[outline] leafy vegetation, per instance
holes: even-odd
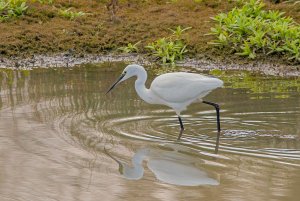
[[[2,21],[9,18],[13,17],[17,17],[23,15],[26,11],[28,7],[27,4],[27,0],[0,0],[0,21]]]
[[[74,20],[76,18],[81,17],[87,14],[81,11],[77,12],[76,11],[72,11],[71,8],[67,8],[69,9],[63,9],[59,10],[59,15],[66,18],[70,20]]]
[[[15,2],[11,0],[0,0],[0,24],[0,57],[22,56],[27,57],[36,54],[48,54],[66,52],[70,49],[74,49],[74,54],[82,55],[89,54],[102,54],[118,49],[124,52],[139,52],[153,54],[160,62],[173,63],[180,59],[180,57],[172,57],[172,49],[182,49],[175,44],[174,38],[169,39],[169,35],[177,35],[166,31],[168,27],[176,29],[176,23],[181,25],[182,29],[190,26],[194,28],[183,33],[182,44],[178,46],[184,47],[188,43],[188,46],[183,49],[184,52],[188,49],[189,56],[194,56],[198,58],[208,58],[218,60],[225,58],[222,51],[217,52],[208,43],[213,37],[203,37],[203,34],[208,32],[211,24],[207,22],[212,14],[216,15],[220,12],[228,12],[234,6],[242,7],[245,0],[230,0],[226,1],[204,0],[149,0],[145,1],[129,0],[94,0],[88,2],[84,0],[71,1],[67,0],[20,0],[16,2],[23,2],[26,9],[18,18],[8,13],[9,7],[8,2]],[[260,44],[264,48],[258,49],[252,45],[249,39],[244,43],[229,43],[229,48],[224,48],[227,53],[232,48],[233,53],[250,55],[256,57],[261,57],[263,53],[276,56],[265,57],[269,61],[274,61],[279,65],[286,63],[282,56],[294,61],[297,54],[290,55],[290,51],[298,52],[297,43],[290,41],[289,47],[282,49],[282,42],[275,41],[265,44],[264,42]],[[271,9],[279,8],[283,11],[288,11],[289,15],[294,17],[295,21],[300,22],[299,9],[298,3],[294,6],[299,0],[282,1],[278,4],[274,4],[267,0],[266,8]],[[89,12],[83,17],[74,18],[80,20],[68,20],[74,17],[66,17],[60,10],[66,10],[72,7],[71,11],[76,12],[80,11]],[[159,52],[145,47],[146,45],[155,47],[152,42],[158,46],[167,48],[166,53]],[[225,60],[231,62],[237,56],[227,55]],[[115,21],[110,19],[110,12],[117,12]],[[118,4],[109,6],[107,2],[118,2]],[[187,32],[190,36],[188,42],[185,39]],[[299,65],[290,68],[299,69]],[[136,41],[143,41],[136,46]],[[228,39],[225,32],[225,41]],[[231,32],[227,35],[231,38]],[[244,33],[242,37],[248,37]],[[163,56],[155,56],[155,53]],[[159,41],[161,37],[166,37]],[[237,62],[242,62],[243,58]],[[181,58],[185,56],[185,52]]]
[[[137,46],[142,42],[140,41],[138,41],[138,42],[134,44],[130,43],[126,44],[128,45],[123,47],[118,48],[118,50],[122,51],[124,53],[129,53],[138,52],[139,50]]]
[[[32,0],[34,3],[36,1],[42,4],[53,4],[54,2],[54,0]]]
[[[185,31],[191,28],[192,27],[188,27],[183,29],[179,25],[175,30],[171,29],[169,30],[173,33],[171,35],[167,37],[161,38],[147,45],[146,48],[150,50],[152,53],[152,55],[159,59],[164,63],[162,64],[168,64],[166,63],[174,64],[178,60],[182,60],[184,55],[188,50],[187,51],[187,46],[184,41],[182,36]]]
[[[0,0],[0,22],[5,20],[9,18],[21,16],[21,15],[25,14],[28,9],[28,2],[37,2],[41,4],[48,4],[50,5],[54,3],[54,0],[29,0],[31,1],[25,0]],[[72,12],[70,7],[69,9],[59,10],[59,15],[72,20],[78,17],[85,15],[85,13],[83,12]]]
[[[259,0],[250,0],[244,4],[241,8],[233,8],[229,13],[221,13],[214,17],[213,19],[216,23],[215,27],[211,28],[211,34],[215,35],[216,39],[209,43],[222,48],[224,47],[231,48],[237,55],[246,56],[252,59],[256,58],[257,54],[260,53],[265,55],[276,54],[283,55],[286,59],[297,62],[300,62],[300,27],[291,17],[284,17],[282,12],[269,10],[269,11],[263,10],[264,4]]]
[[[203,2],[203,0],[194,0],[194,2],[199,3]],[[171,0],[172,3],[178,2],[178,0]]]

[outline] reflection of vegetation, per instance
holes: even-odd
[[[4,80],[8,87],[12,87],[14,82],[18,81],[18,86],[24,86],[24,78],[29,76],[30,75],[30,71],[28,70],[16,71],[9,69],[1,69],[0,72],[0,83]],[[0,91],[2,90],[0,86]]]
[[[251,90],[254,93],[260,94],[267,93],[274,93],[276,94],[275,98],[285,98],[289,97],[288,93],[292,91],[300,92],[300,78],[284,78],[272,76],[263,76],[246,71],[229,71],[213,70],[209,73],[219,77],[225,82],[225,87],[237,89],[241,89],[242,88]]]
[[[188,27],[183,29],[179,26],[175,29],[176,30],[170,29],[172,33],[170,36],[165,38],[161,38],[152,43],[145,47],[151,50],[153,55],[154,56],[162,61],[164,65],[165,64],[167,63],[174,64],[177,60],[181,60],[183,59],[183,55],[187,52],[186,46],[187,46],[184,41],[182,35],[185,31],[191,28],[192,27]]]
[[[241,8],[234,8],[228,13],[222,13],[213,18],[216,22],[216,26],[211,29],[211,33],[217,37],[211,44],[221,47],[228,47],[230,48],[239,55],[246,56],[253,59],[260,53],[268,55],[271,54],[276,54],[283,55],[286,59],[291,60],[296,62],[300,62],[300,26],[296,24],[292,18],[288,17],[283,17],[283,13],[276,11],[267,11],[263,10],[264,4],[259,0],[251,0]]]

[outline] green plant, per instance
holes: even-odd
[[[195,3],[199,3],[203,2],[203,0],[194,0]],[[177,0],[170,0],[171,3],[175,3],[179,1]]]
[[[69,9],[63,9],[59,10],[59,15],[66,18],[70,20],[74,20],[76,18],[81,17],[87,14],[81,11],[77,12],[75,11],[71,11],[71,8],[67,8]]]
[[[245,41],[243,45],[240,46],[240,49],[243,51],[235,54],[245,56],[247,56],[252,59],[254,59],[256,57],[256,53],[255,52],[251,47],[247,41]]]
[[[138,52],[139,50],[137,46],[138,46],[138,43],[139,45],[141,41],[138,41],[138,42],[134,44],[130,43],[127,44],[127,46],[121,47],[117,49],[125,53],[129,53]]]
[[[28,6],[26,5],[27,1],[28,0],[8,0],[10,9],[8,12],[10,16],[19,16],[23,14],[27,10]]]
[[[210,34],[215,35],[215,40],[211,41],[210,44],[223,48],[231,48],[237,55],[246,56],[253,59],[259,54],[267,55],[274,54],[280,55],[291,61],[300,62],[299,47],[300,49],[300,26],[294,22],[292,18],[288,17],[284,17],[284,13],[277,11],[270,11],[263,10],[264,4],[259,0],[249,0],[240,8],[233,8],[229,13],[220,13],[212,19],[217,23],[211,30]]]
[[[32,0],[32,2],[36,2],[37,1],[42,4],[53,4],[54,2],[54,0]]]
[[[8,3],[4,1],[2,1],[0,0],[0,16],[3,17],[4,17],[4,13],[5,13],[8,6]]]
[[[0,0],[0,21],[2,21],[9,18],[13,17],[17,17],[23,15],[26,11],[28,8],[27,4],[27,0]]]
[[[183,29],[179,26],[174,29],[176,30],[170,29],[172,33],[171,35],[167,37],[161,38],[147,45],[146,48],[150,50],[152,53],[152,55],[159,59],[163,62],[163,64],[169,63],[173,65],[177,60],[181,60],[183,59],[183,55],[188,51],[186,47],[187,47],[182,37],[183,32],[191,28],[192,27],[188,27]]]
[[[290,53],[290,57],[287,59],[292,60],[296,60],[300,61],[300,39],[292,41],[287,40],[285,44],[282,48],[284,50],[285,50]]]
[[[176,29],[170,29],[170,28],[168,29],[172,32],[173,36],[175,36],[177,38],[181,38],[181,37],[183,33],[184,32],[192,28],[193,27],[189,27],[183,28],[181,26],[177,26]]]

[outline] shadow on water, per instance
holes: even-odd
[[[187,197],[191,200],[208,199],[229,200],[242,200],[245,196],[255,200],[292,200],[299,197],[300,173],[300,78],[288,78],[264,77],[259,75],[241,72],[210,72],[225,80],[225,87],[212,92],[204,99],[219,103],[221,107],[221,121],[222,131],[219,139],[216,131],[215,109],[202,104],[191,105],[183,115],[185,130],[180,141],[176,141],[179,130],[177,117],[172,110],[163,106],[146,104],[136,96],[132,80],[117,87],[113,93],[105,96],[105,92],[122,70],[125,65],[115,64],[106,64],[68,69],[35,69],[31,71],[14,71],[0,70],[0,162],[1,166],[0,197],[5,200],[98,200],[99,196],[105,200],[116,200],[116,198],[131,200],[141,200],[140,191],[148,195],[150,200],[183,200]],[[122,175],[116,170],[119,165]],[[150,82],[154,76],[150,74]],[[137,179],[134,181],[123,178]]]

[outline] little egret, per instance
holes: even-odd
[[[217,118],[217,122],[218,138],[220,131],[220,121],[219,106],[218,104],[202,100],[202,98],[212,91],[212,90],[222,86],[224,82],[217,78],[202,75],[194,73],[180,72],[169,73],[163,74],[155,78],[152,83],[149,89],[145,88],[145,83],[147,79],[147,73],[145,69],[139,65],[133,64],[127,66],[123,71],[120,77],[116,81],[109,89],[106,94],[112,90],[117,84],[130,78],[136,75],[135,88],[137,93],[141,99],[150,104],[160,104],[168,106],[175,110],[176,114],[177,114],[181,129],[178,137],[178,141],[180,139],[184,128],[180,113],[184,110],[192,103],[197,102],[201,102],[215,107]]]

